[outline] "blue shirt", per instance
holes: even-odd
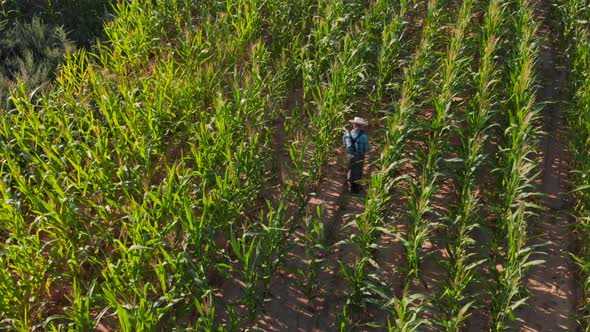
[[[351,132],[347,131],[343,137],[343,142],[347,153],[352,154],[359,154],[363,155],[369,152],[371,148],[369,144],[368,137],[362,130],[352,130]],[[355,146],[353,150],[352,143],[352,139],[356,140],[355,141]]]

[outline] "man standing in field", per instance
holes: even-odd
[[[360,191],[360,185],[358,182],[362,177],[363,167],[365,156],[370,150],[368,136],[364,133],[364,129],[368,124],[366,120],[360,117],[356,117],[351,121],[353,128],[352,132],[347,130],[344,135],[343,140],[348,159],[348,166],[347,181],[350,187],[350,191],[354,194],[358,194]]]

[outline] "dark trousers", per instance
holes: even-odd
[[[351,193],[358,193],[360,190],[360,184],[357,182],[362,178],[364,159],[364,155],[358,154],[348,154],[348,166],[347,181],[350,187]]]

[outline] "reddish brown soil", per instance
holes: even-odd
[[[296,272],[303,268],[304,251],[301,231],[297,231],[290,237],[289,242],[296,244],[291,252],[287,265],[273,280],[271,291],[271,300],[264,306],[262,315],[256,326],[266,331],[326,331],[335,329],[336,316],[342,308],[347,284],[340,272],[338,261],[351,263],[356,255],[353,249],[348,246],[332,246],[325,256],[324,269],[319,278],[320,283],[317,297],[311,301],[307,298],[298,285],[304,279]],[[324,225],[328,244],[333,244],[343,239],[347,235],[340,228],[351,221],[354,215],[362,213],[364,209],[363,196],[353,196],[349,194],[346,186],[345,175],[346,169],[343,151],[338,151],[338,159],[330,163],[326,170],[325,177],[321,183],[317,194],[309,200],[310,210],[314,211],[316,207],[320,206],[324,214]]]

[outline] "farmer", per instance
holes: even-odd
[[[358,194],[360,191],[360,185],[358,182],[362,177],[363,167],[365,154],[370,151],[370,147],[368,137],[364,132],[364,129],[368,124],[365,119],[356,116],[353,120],[349,120],[353,127],[352,131],[346,130],[343,140],[348,159],[348,166],[347,181],[350,187],[350,191],[354,194]]]

